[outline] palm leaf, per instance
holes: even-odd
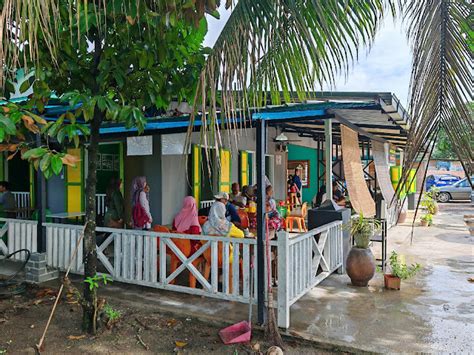
[[[196,0],[190,3],[171,0],[80,0],[0,0],[0,88],[4,88],[5,80],[13,78],[17,69],[23,68],[28,72],[27,63],[35,63],[39,53],[39,41],[43,41],[46,45],[54,62],[59,31],[64,28],[59,15],[59,2],[68,4],[69,30],[71,34],[71,43],[76,37],[72,30],[77,31],[77,37],[80,41],[82,31],[89,32],[89,25],[90,15],[94,13],[95,21],[99,26],[98,31],[105,35],[109,27],[114,25],[115,21],[126,21],[121,17],[116,18],[109,10],[117,8],[129,14],[126,19],[131,25],[137,21],[148,21],[144,18],[134,18],[137,13],[137,9],[145,3],[148,8],[156,14],[185,20],[197,25],[206,12],[215,16],[216,10],[220,4],[220,0]],[[28,41],[28,51],[23,51],[23,44]]]
[[[440,129],[446,132],[459,159],[462,163],[467,176],[471,176],[474,172],[472,143],[474,135],[474,122],[469,110],[467,103],[472,101],[472,45],[473,33],[470,29],[472,6],[470,0],[402,0],[401,4],[413,53],[413,64],[410,88],[410,111],[412,119],[405,156],[400,188],[407,183],[410,170],[423,158],[429,160]]]
[[[278,104],[282,102],[301,101],[313,97],[313,92],[323,83],[333,84],[337,75],[347,73],[352,62],[357,59],[360,49],[370,46],[381,21],[391,2],[383,0],[327,0],[323,1],[311,0],[240,0],[235,2],[234,8],[217,41],[201,75],[194,104],[195,112],[200,111],[207,114],[208,119],[204,120],[202,137],[213,145],[218,145],[222,142],[221,129],[225,125],[233,132],[248,123],[250,110],[270,104]],[[218,113],[222,118],[220,128],[217,122]]]

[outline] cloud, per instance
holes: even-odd
[[[362,49],[359,54],[359,60],[353,64],[346,80],[341,76],[336,82],[336,91],[392,92],[398,96],[404,106],[406,107],[408,95],[411,70],[411,62],[412,58],[407,40],[404,32],[399,24],[395,24],[391,18],[387,18],[376,37],[370,52]],[[209,30],[204,43],[207,46],[213,46],[229,17],[231,12],[223,9],[220,9],[221,19],[217,20],[208,16],[208,26]]]

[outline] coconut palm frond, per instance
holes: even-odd
[[[97,26],[94,30],[106,35],[109,27],[114,25],[115,21],[126,22],[132,25],[137,21],[155,21],[154,17],[160,15],[169,22],[173,19],[183,19],[198,26],[200,19],[207,13],[217,17],[217,8],[220,4],[220,0],[196,0],[191,3],[185,3],[167,0],[124,0],[118,1],[96,0],[36,0],[0,0],[0,88],[4,87],[5,79],[14,77],[17,69],[22,68],[27,69],[28,64],[34,65],[38,56],[40,40],[45,43],[54,62],[59,32],[68,27],[71,34],[71,42],[82,38],[80,34],[89,32],[91,22]],[[67,4],[69,24],[61,24],[60,4]],[[155,15],[148,18],[138,18],[138,8],[146,7]],[[130,14],[127,18],[117,17],[116,12]],[[28,43],[27,50],[24,50],[24,43]]]
[[[197,90],[194,106],[196,111],[207,112],[209,119],[203,123],[204,136],[213,146],[220,144],[221,139],[217,116],[220,110],[221,124],[226,123],[234,131],[243,126],[250,117],[249,113],[252,108],[262,107],[269,103],[278,104],[282,102],[301,101],[311,97],[316,88],[323,83],[334,83],[336,75],[348,72],[350,64],[357,59],[359,50],[370,46],[381,21],[391,2],[383,0],[327,0],[323,1],[285,0],[240,0],[235,2],[233,10],[217,41],[202,73]]]
[[[0,17],[0,88],[3,88],[6,78],[14,78],[17,68],[24,67],[27,71],[25,58],[29,58],[33,63],[37,57],[39,40],[44,41],[51,52],[54,53],[58,30],[60,28],[58,8],[56,1],[50,0],[35,1],[33,0],[1,0]],[[23,50],[23,43],[28,42],[28,51]],[[45,36],[40,36],[40,31]]]
[[[408,181],[409,172],[422,157],[430,158],[433,145],[441,128],[445,130],[459,159],[462,163],[467,175],[470,176],[474,173],[473,154],[474,121],[469,112],[468,102],[472,101],[472,74],[473,60],[472,53],[473,33],[470,27],[472,16],[472,6],[470,0],[401,0],[402,7],[407,25],[407,33],[412,46],[413,56],[413,64],[410,88],[410,111],[412,119],[405,156],[401,187]]]

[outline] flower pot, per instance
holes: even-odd
[[[400,290],[401,283],[401,279],[398,277],[394,276],[390,274],[384,274],[384,280],[385,288],[387,289]]]
[[[407,212],[405,211],[401,211],[398,218],[398,223],[403,224],[401,223],[405,223],[407,216]]]
[[[421,226],[425,227],[429,225],[429,222],[426,220],[421,220],[420,223]]]
[[[435,215],[438,214],[439,210],[439,205],[435,202],[433,206],[433,213],[431,214]]]
[[[471,219],[465,219],[465,222],[468,227],[474,227],[474,219],[470,218]]]
[[[347,257],[346,264],[346,269],[347,273],[351,280],[352,285],[362,287],[367,287],[369,282],[373,277],[375,273],[376,266],[374,257],[370,249],[365,249],[361,248],[353,247],[350,251]]]

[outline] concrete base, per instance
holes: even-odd
[[[26,266],[25,271],[25,278],[27,282],[36,284],[41,283],[55,279],[59,278],[59,274],[58,270],[48,268],[46,264],[46,254],[42,253],[32,253],[30,258]]]

